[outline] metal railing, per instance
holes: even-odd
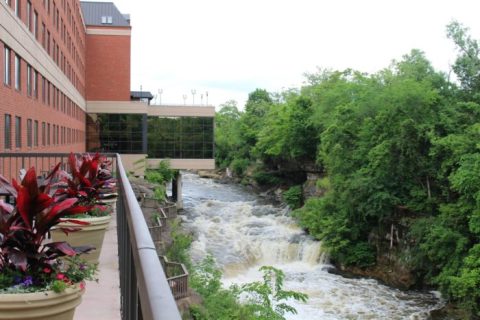
[[[188,296],[188,278],[189,274],[186,268],[183,264],[169,261],[166,256],[159,256],[161,264],[167,275],[167,280],[169,284],[170,288],[175,299],[180,299]]]
[[[158,258],[157,252],[146,222],[123,167],[119,154],[105,154],[112,162],[112,173],[116,176],[118,189],[117,208],[117,225],[119,260],[119,266],[121,297],[121,307],[122,319],[127,320],[147,319],[160,320],[181,320],[180,315],[165,274]],[[10,181],[12,177],[17,179],[21,169],[27,169],[34,166],[38,175],[44,175],[59,162],[66,164],[69,154],[31,153],[2,153],[0,157],[0,173]],[[63,169],[68,170],[66,166],[62,165]]]

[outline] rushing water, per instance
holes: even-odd
[[[194,261],[201,260],[208,252],[213,255],[224,271],[224,284],[243,283],[261,280],[261,274],[258,270],[261,265],[270,265],[283,270],[286,276],[285,289],[306,293],[309,297],[307,303],[288,302],[298,310],[298,315],[287,315],[288,319],[302,320],[327,319],[428,319],[429,311],[440,307],[441,301],[435,293],[406,292],[390,288],[370,279],[349,279],[327,272],[332,267],[322,250],[321,243],[313,240],[294,224],[286,209],[279,208],[267,203],[255,195],[238,186],[220,184],[185,172],[183,178],[183,189],[185,212],[185,226],[195,234],[191,252]]]

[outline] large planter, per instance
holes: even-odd
[[[109,205],[112,209],[114,213],[116,210],[117,197],[110,197],[112,198],[107,198],[98,200],[97,202],[98,204],[102,204]]]
[[[56,293],[52,291],[48,291],[32,293],[4,294],[0,294],[0,319],[9,320],[21,319],[24,320],[72,320],[74,315],[75,309],[81,302],[82,296],[85,290],[78,285],[67,288],[64,292]]]
[[[75,218],[78,220],[86,221],[90,223],[89,225],[82,225],[71,223],[60,223],[56,229],[52,231],[52,239],[54,242],[61,241],[66,241],[73,247],[91,245],[95,247],[91,252],[82,256],[86,261],[93,263],[97,263],[100,255],[105,233],[111,219],[111,215],[107,215],[109,216],[82,218]],[[62,231],[57,228],[61,227],[72,228],[80,228],[80,231],[71,232],[67,235]]]

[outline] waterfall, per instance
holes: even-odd
[[[308,237],[289,215],[287,209],[273,206],[255,195],[238,186],[221,184],[190,174],[184,174],[184,203],[185,207],[184,226],[193,233],[194,239],[191,249],[191,255],[194,262],[202,259],[209,253],[213,255],[224,271],[223,285],[246,283],[261,280],[261,274],[258,270],[261,265],[270,265],[283,270],[286,276],[285,281],[286,289],[307,293],[309,297],[307,303],[290,302],[298,311],[298,315],[287,315],[287,319],[295,320],[306,319],[428,319],[430,311],[439,307],[443,303],[436,292],[404,292],[382,285],[372,279],[349,279],[327,272],[332,266],[328,265],[328,258],[320,242]]]

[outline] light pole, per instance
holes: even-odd
[[[184,105],[186,105],[186,100],[188,96],[186,95],[188,94],[183,94]]]
[[[194,105],[195,104],[195,100],[194,100],[196,92],[196,90],[194,89],[191,90],[192,98],[192,102],[193,100],[192,104]]]
[[[208,107],[208,92],[207,90],[205,94],[206,96],[206,104]]]
[[[162,103],[162,99],[163,89],[158,89],[159,103],[160,106]]]

